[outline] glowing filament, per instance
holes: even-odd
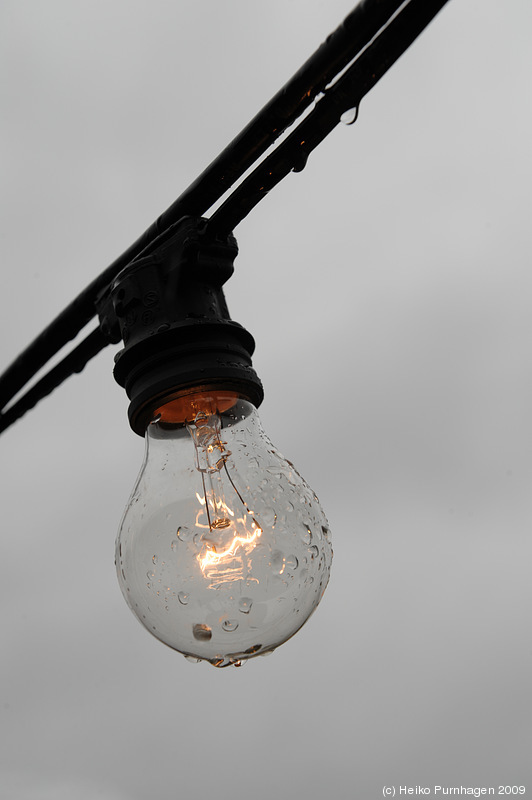
[[[196,468],[201,475],[203,494],[196,492],[199,508],[196,514],[196,527],[205,531],[201,536],[203,546],[197,558],[203,575],[214,582],[210,585],[214,588],[229,581],[242,580],[250,570],[250,566],[245,557],[254,549],[261,534],[262,530],[236,488],[227,471],[226,462],[232,455],[221,438],[221,420],[219,414],[198,411],[193,422],[188,422],[187,427],[195,446]],[[235,513],[227,504],[225,499],[223,473],[226,476],[241,507],[242,518],[236,518]],[[251,532],[246,528],[251,519]]]
[[[204,555],[199,555],[198,560],[203,573],[207,575],[207,570],[213,567],[215,568],[227,564],[237,557],[237,552],[239,548],[243,548],[243,555],[246,555],[253,550],[256,544],[256,540],[262,535],[262,528],[257,527],[247,536],[243,536],[235,535],[230,543],[222,550],[218,550],[214,547],[209,547]]]

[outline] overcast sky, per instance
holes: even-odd
[[[241,252],[226,293],[232,316],[255,334],[255,364],[266,390],[261,416],[271,438],[316,490],[331,522],[335,554],[330,585],[317,612],[299,634],[269,658],[256,658],[239,671],[192,664],[145,633],[122,600],[114,569],[114,538],[143,456],[143,440],[128,429],[126,396],[112,378],[112,347],[1,436],[1,800],[173,800],[177,798],[379,798],[385,786],[532,786],[532,582],[530,578],[532,497],[531,128],[530,0],[453,0],[363,102],[355,126],[339,126],[310,158],[306,169],[285,179],[236,230]],[[2,181],[2,308],[1,363],[7,365],[73,297],[177,197],[352,9],[351,0],[225,0],[4,0],[0,6]]]

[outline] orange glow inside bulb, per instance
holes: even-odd
[[[233,407],[241,396],[237,392],[207,388],[203,389],[198,387],[192,391],[175,396],[156,409],[154,415],[159,416],[160,422],[171,424],[183,424],[193,422],[199,414],[205,414],[209,416],[222,413]]]

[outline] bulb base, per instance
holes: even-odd
[[[217,390],[231,392],[250,401],[257,408],[262,401],[264,394],[261,382],[252,366],[253,339],[241,326],[229,320],[225,323],[184,324],[123,351],[116,363],[114,373],[116,381],[125,388],[131,402],[128,411],[130,425],[135,432],[143,436],[147,426],[152,420],[160,407],[188,390]]]
[[[256,346],[253,338],[241,325],[230,319],[222,288],[234,270],[233,261],[239,251],[233,235],[216,239],[206,233],[206,220],[188,217],[179,221],[159,245],[144,253],[119,275],[110,290],[110,301],[125,347],[116,355],[114,375],[118,383],[125,388],[131,402],[128,410],[130,425],[135,432],[143,436],[157,409],[184,391],[204,387],[233,392],[259,407],[264,395],[261,382],[253,368],[251,357]]]

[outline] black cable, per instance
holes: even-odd
[[[309,155],[340,122],[344,112],[356,109],[356,116],[361,100],[412,43],[448,0],[411,0],[334,84],[327,90],[311,112],[294,130],[233,192],[229,197],[211,217],[208,225],[212,230],[223,234],[232,231],[281,179],[292,171],[301,171],[305,166]]]
[[[309,154],[339,122],[344,111],[358,106],[362,98],[410,45],[448,0],[363,0],[309,60],[183,194],[117,259],[74,300],[11,365],[0,378],[0,409],[4,407],[65,343],[74,337],[96,313],[95,302],[122,269],[165,234],[173,224],[186,215],[202,216],[291,123],[299,118],[320,91],[325,90],[314,108],[285,140],[252,172],[211,217],[208,227],[215,233],[229,233],[273,187],[290,172],[303,169]],[[0,417],[0,433],[72,373],[81,370],[88,360],[114,339],[108,338],[98,328]]]
[[[4,407],[45,364],[57,352],[81,330],[95,314],[95,300],[125,266],[171,225],[186,215],[202,216],[298,117],[313,102],[314,98],[356,55],[387,21],[403,4],[405,0],[362,0],[340,25],[294,75],[291,79],[263,108],[242,131],[166,211],[120,256],[76,297],[18,357],[0,377],[0,409]]]
[[[53,368],[4,413],[0,415],[0,433],[12,424],[41,400],[49,394],[69,376],[82,370],[89,360],[99,353],[108,343],[101,331],[98,327],[90,334],[60,362]]]

